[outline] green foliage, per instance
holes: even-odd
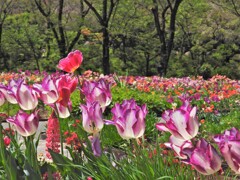
[[[119,103],[123,103],[121,102],[125,99],[129,99],[133,98],[139,105],[143,104],[147,104],[147,108],[150,114],[154,112],[159,115],[165,110],[169,108],[170,108],[171,105],[170,104],[166,102],[166,99],[162,97],[160,93],[156,92],[157,93],[146,92],[142,92],[136,89],[132,89],[125,86],[126,87],[116,87],[112,88],[112,95],[113,99],[112,104]]]

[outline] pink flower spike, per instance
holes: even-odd
[[[59,121],[56,116],[54,110],[48,119],[48,123],[46,133],[47,136],[46,141],[46,155],[50,160],[51,158],[51,156],[49,152],[48,153],[48,149],[50,149],[57,153],[61,152],[60,151],[59,149],[60,147],[60,130]]]
[[[83,58],[82,53],[78,50],[73,51],[75,52],[70,52],[67,57],[60,60],[58,65],[57,67],[62,70],[69,73],[73,73],[75,70],[79,68],[83,60]]]

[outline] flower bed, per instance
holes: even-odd
[[[1,73],[0,96],[1,115],[0,138],[0,178],[7,179],[118,179],[153,179],[164,178],[168,179],[204,178],[219,178],[223,176],[233,178],[240,174],[240,138],[239,125],[240,113],[239,109],[240,81],[229,79],[223,76],[217,76],[205,81],[201,77],[193,78],[188,77],[183,78],[140,77],[111,75],[107,76],[88,71],[79,76],[76,71],[80,66],[83,59],[80,51],[74,51],[60,61],[57,67],[68,74],[57,72],[52,74],[42,73],[35,75],[29,72],[13,73]],[[45,112],[48,122],[46,133],[46,156],[40,158],[37,149],[39,139],[34,136],[38,128],[40,117],[40,110]],[[6,120],[10,125],[10,129],[3,129],[1,123]],[[23,145],[17,141],[19,135],[24,139]],[[70,158],[66,157],[65,150],[69,152]],[[25,148],[21,148],[24,144]]]

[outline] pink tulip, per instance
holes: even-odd
[[[145,118],[147,113],[147,109],[145,104],[141,107],[140,107],[136,104],[135,100],[131,99],[132,100],[124,100],[122,104],[121,105],[117,103],[116,103],[111,112],[113,113],[113,120],[115,121],[106,121],[106,124],[111,124],[115,125],[120,136],[124,139],[137,138],[141,137],[144,133],[145,129]]]
[[[30,136],[34,134],[37,130],[39,124],[39,120],[38,111],[34,111],[33,113],[29,114],[25,113],[24,111],[20,110],[15,116],[7,118],[6,120],[10,123],[14,125],[18,133],[23,136]]]
[[[57,67],[62,70],[69,73],[73,73],[75,70],[79,68],[83,60],[83,58],[82,54],[79,50],[75,50],[77,51],[71,52],[69,53],[67,57],[60,60],[58,65]]]
[[[77,78],[73,78],[68,75],[64,75],[60,77],[57,81],[57,87],[59,95],[59,97],[58,102],[62,105],[66,107],[68,104],[70,100],[70,96],[72,92],[76,89],[77,83],[78,83]]]
[[[84,81],[83,86],[81,90],[82,92],[85,96],[87,100],[87,101],[91,102],[98,101],[100,105],[103,112],[104,112],[105,108],[111,103],[112,99],[112,97],[110,89],[110,84],[107,84],[104,79],[100,79],[100,80],[96,82]]]
[[[92,133],[94,134],[100,132],[104,125],[104,122],[102,116],[102,112],[100,108],[100,106],[98,102],[88,102],[87,100],[86,105],[80,105],[81,111],[82,109],[82,121],[84,130],[88,132],[88,133]]]
[[[22,81],[19,85],[17,89],[16,96],[17,102],[18,102],[21,109],[26,110],[31,110],[35,109],[38,104],[37,93],[30,87]]]
[[[59,96],[56,84],[56,81],[49,75],[43,79],[42,84],[35,84],[33,85],[34,89],[38,93],[41,100],[46,104],[50,104],[54,103],[58,100]]]
[[[180,139],[179,139],[172,135],[171,137],[170,135],[170,142],[168,143],[164,143],[165,146],[172,149],[177,155],[179,158],[183,159],[187,159],[187,157],[183,152],[184,149],[188,148],[192,148],[193,146],[191,142],[192,141],[186,140],[188,141],[184,141]]]
[[[171,133],[174,136],[179,139],[185,140],[189,140],[196,136],[198,132],[199,126],[199,125],[196,114],[196,107],[191,108],[189,104],[190,103],[184,102],[182,106],[179,108],[175,110],[169,110],[165,111],[162,115],[161,121],[160,122],[156,124],[157,129],[161,131],[167,131]]]
[[[184,149],[183,152],[184,153],[188,156],[188,159],[186,160],[182,160],[184,163],[192,165],[196,170],[202,174],[207,175],[213,174],[221,169],[221,159],[217,152],[212,145],[208,144],[204,139],[202,139],[198,141],[196,147],[191,149]]]
[[[214,139],[218,146],[221,152],[221,153],[229,166],[236,174],[240,174],[240,133],[238,129],[234,128],[225,131],[224,134],[214,136]]]

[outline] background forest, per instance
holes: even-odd
[[[234,79],[240,79],[240,1],[236,0],[31,0],[0,0],[0,71],[35,70],[55,71],[57,62],[75,48],[83,52],[84,59],[81,71],[89,70],[101,72],[105,74],[114,73],[121,75],[141,75],[145,76],[160,75],[171,77],[176,77],[202,75],[206,79],[216,74],[226,75]]]

